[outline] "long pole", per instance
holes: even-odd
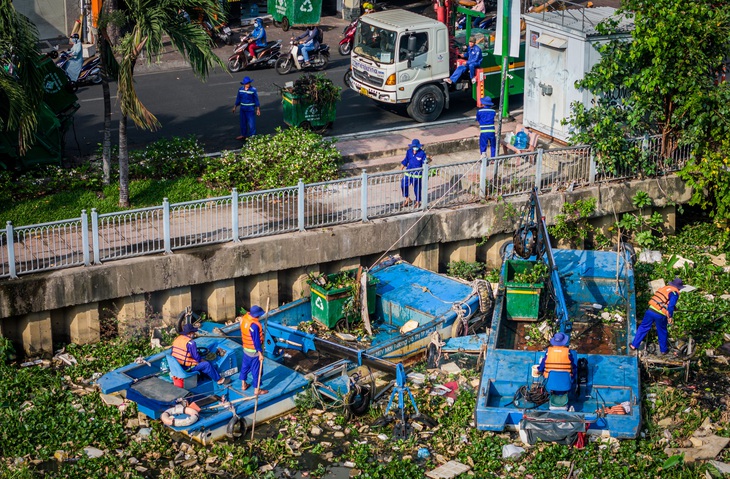
[[[256,422],[259,395],[255,393],[255,404],[251,430],[251,436],[250,440],[253,441]],[[255,388],[260,390],[262,373],[264,364],[263,357],[264,349],[265,345],[262,344],[262,357],[260,360],[260,365],[257,382],[257,386]],[[266,340],[266,331],[268,323],[269,310],[270,302],[270,297],[267,298],[265,317],[264,315],[265,322],[263,331],[264,341]]]
[[[497,132],[496,137],[498,142],[500,141],[502,132],[502,125],[504,118],[508,117],[509,113],[508,96],[509,83],[508,79],[509,71],[509,53],[510,43],[509,45],[510,34],[509,30],[510,24],[510,8],[511,10],[510,0],[503,0],[502,23],[502,73],[500,95],[500,118],[497,127]]]

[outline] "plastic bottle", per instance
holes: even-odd
[[[169,367],[168,362],[166,357],[163,357],[160,364],[160,371],[163,373],[165,373],[169,371]]]

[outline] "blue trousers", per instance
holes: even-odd
[[[202,361],[192,368],[193,371],[201,372],[209,376],[212,380],[217,382],[221,377],[217,370],[215,369],[214,365],[207,361]]]
[[[490,146],[491,158],[494,158],[496,155],[496,134],[493,132],[485,132],[480,134],[480,140],[479,138],[480,146],[480,153],[485,153],[488,145]]]
[[[306,43],[300,47],[300,51],[303,57],[305,62],[309,62],[309,52],[314,51],[315,47],[314,43]]]
[[[255,120],[256,116],[255,110],[245,111],[242,107],[240,110],[240,130],[241,134],[244,138],[248,138],[256,134]]]
[[[247,384],[253,384],[255,388],[260,388],[259,375],[259,371],[261,367],[260,361],[257,354],[253,356],[244,351],[241,369],[239,376],[239,378],[242,382],[246,382],[249,372],[252,376],[252,382]]]
[[[456,83],[464,72],[468,68],[470,74],[470,78],[474,78],[476,74],[475,69],[476,71],[476,65],[470,64],[462,65],[457,67],[449,79],[453,82],[451,83]]]
[[[661,354],[667,353],[668,348],[667,341],[668,339],[667,320],[666,316],[651,309],[647,309],[641,323],[631,344],[634,348],[638,348],[650,330],[653,324],[656,323],[657,335]]]
[[[401,190],[404,198],[409,198],[409,185],[413,185],[414,192],[417,202],[421,202],[421,187],[422,179],[419,177],[414,177],[404,176],[401,181]]]

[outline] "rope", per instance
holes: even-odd
[[[549,394],[542,385],[534,384],[529,388],[525,385],[521,386],[514,395],[513,403],[517,404],[521,396],[527,401],[535,405],[531,407],[537,407],[545,403],[549,400]]]
[[[426,213],[428,213],[452,191],[460,182],[453,182],[453,184],[438,198],[430,204],[426,211],[423,211],[421,215],[416,222],[412,225],[367,269],[370,269],[377,264],[392,251],[397,244],[426,216]],[[470,172],[476,166],[481,164],[475,161],[465,174]],[[424,193],[428,196],[428,190]]]

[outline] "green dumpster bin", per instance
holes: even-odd
[[[267,0],[267,6],[268,12],[272,17],[275,26],[280,26],[284,31],[288,31],[291,26],[296,25],[314,25],[320,22],[322,6],[322,0]]]
[[[539,312],[541,293],[544,287],[544,283],[523,283],[514,281],[516,275],[524,273],[532,268],[537,263],[530,261],[508,260],[505,280],[506,296],[506,314],[508,319],[515,321],[537,321],[539,316]]]
[[[308,281],[311,291],[311,312],[312,318],[320,322],[330,329],[338,327],[338,323],[343,324],[345,316],[343,310],[347,302],[353,295],[353,288],[351,284],[344,287],[328,287],[336,278],[339,275],[346,274],[351,278],[355,278],[357,273],[357,268],[340,273],[326,275],[327,283],[324,287],[317,284],[310,280]],[[369,277],[367,285],[367,298],[368,314],[375,314],[375,288],[378,281],[373,277]],[[361,318],[348,318],[350,324]]]
[[[335,119],[336,109],[336,103],[316,104],[309,100],[288,90],[282,89],[282,105],[284,118],[284,122],[289,126],[296,126],[315,131],[321,133],[331,126]]]

